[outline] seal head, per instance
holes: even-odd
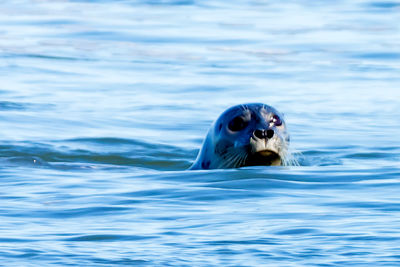
[[[234,106],[223,112],[219,118],[214,122],[209,131],[195,162],[190,169],[206,169],[229,168],[235,168],[247,166],[266,165],[285,165],[288,153],[289,135],[282,114],[272,107],[261,103],[254,103]]]

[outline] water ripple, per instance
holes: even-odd
[[[20,103],[5,101],[0,101],[0,111],[9,110],[24,110],[28,108],[29,106],[29,104],[25,103]]]
[[[72,169],[77,168],[76,164],[80,163],[82,168],[88,167],[83,163],[100,164],[107,166],[127,166],[144,167],[152,169],[168,170],[181,169],[187,169],[190,165],[191,157],[194,158],[193,151],[189,152],[176,147],[164,145],[148,143],[132,140],[113,138],[86,138],[84,139],[78,139],[58,141],[54,143],[43,143],[21,142],[13,144],[4,144],[0,145],[0,157],[4,164],[8,164],[44,166],[51,166],[65,169],[69,166]]]
[[[151,239],[156,238],[158,237],[152,236],[137,236],[117,235],[82,235],[84,236],[79,236],[65,239],[65,241],[93,242],[99,242],[97,241],[104,242],[110,242],[133,241],[137,241]]]
[[[400,114],[398,1],[197,1],[193,0],[73,1],[0,1],[0,73],[3,77],[0,87],[0,265],[11,266],[117,266],[122,265],[163,266],[399,266],[400,178],[400,148],[398,140]],[[221,170],[187,170],[195,158],[210,125],[228,106],[248,102],[265,102],[286,113],[294,159],[300,166],[255,167]]]

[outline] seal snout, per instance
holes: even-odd
[[[253,132],[253,136],[260,139],[266,139],[264,138],[271,139],[274,135],[274,130],[270,129],[265,129],[267,130],[261,129],[257,129]]]
[[[258,128],[253,131],[249,141],[251,154],[254,155],[250,158],[259,163],[261,158],[279,158],[280,154],[279,155],[280,147],[280,141],[279,134],[275,133],[275,130],[270,128]]]

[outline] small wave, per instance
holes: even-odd
[[[354,57],[357,58],[375,60],[398,60],[400,57],[400,53],[390,52],[370,52],[372,53],[367,53],[355,54]]]
[[[195,151],[189,151],[169,145],[148,143],[136,140],[113,138],[79,138],[74,139],[55,141],[46,143],[24,142],[19,142],[11,144],[0,144],[0,161],[5,165],[34,166],[61,168],[84,169],[89,167],[93,164],[108,167],[112,166],[119,167],[137,167],[161,170],[174,170],[185,169],[189,167],[191,163],[191,159],[195,158]]]
[[[293,160],[298,164],[292,166],[331,166],[342,165],[341,157],[332,151],[320,149],[315,149],[313,150],[307,150],[300,152],[294,152],[292,156]]]
[[[127,235],[102,235],[98,234],[100,235],[85,235],[64,239],[67,241],[76,241],[97,242],[110,242],[117,241],[115,242],[126,241],[137,241],[141,240],[148,239],[156,238],[156,236],[143,236],[133,235],[135,236]]]
[[[312,149],[293,153],[293,157],[298,161],[300,166],[336,166],[341,165],[345,166],[351,162],[354,166],[357,162],[360,166],[367,165],[372,165],[368,162],[375,161],[377,166],[379,160],[385,160],[386,164],[396,163],[400,157],[400,147],[375,147],[353,146],[343,146],[341,147],[328,147]]]
[[[159,0],[146,0],[142,3],[153,6],[184,6],[193,5],[197,2],[196,1],[192,0],[169,0],[165,1]],[[143,1],[139,1],[141,2]]]
[[[346,158],[359,159],[379,159],[392,158],[395,156],[397,156],[397,153],[385,152],[360,152],[358,153],[351,153],[345,156]]]
[[[28,108],[29,106],[30,105],[25,103],[21,103],[6,101],[0,101],[0,109],[1,111],[6,110],[24,110]]]
[[[23,111],[35,109],[41,109],[45,108],[48,109],[53,107],[53,105],[51,104],[40,104],[28,103],[20,102],[4,101],[0,101],[0,111]]]
[[[386,9],[395,9],[399,7],[400,7],[400,3],[399,2],[389,1],[384,1],[380,2],[372,2],[367,5],[373,8]]]

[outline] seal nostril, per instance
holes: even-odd
[[[262,130],[256,129],[258,130],[255,130],[253,134],[254,134],[255,137],[260,138],[260,139],[265,138],[265,132]]]
[[[260,139],[267,138],[269,139],[273,137],[274,135],[274,130],[271,129],[267,130],[262,130],[258,129],[254,131],[253,135],[258,138]]]
[[[274,135],[274,131],[270,129],[266,131],[266,137],[269,139],[273,137]]]

